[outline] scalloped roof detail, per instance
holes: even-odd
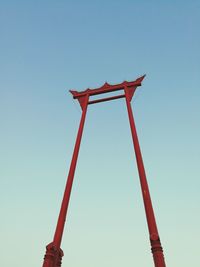
[[[112,85],[106,82],[100,87],[98,88],[87,88],[86,90],[78,92],[79,91],[74,90],[70,90],[70,91],[74,98],[76,98],[81,97],[88,93],[91,95],[101,94],[104,93],[120,90],[124,88],[125,86],[130,87],[136,86],[141,86],[141,83],[143,79],[144,79],[146,75],[144,75],[133,81],[129,81],[131,82],[125,81],[119,84],[114,84]]]

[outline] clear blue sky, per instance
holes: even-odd
[[[200,267],[199,249],[200,231],[200,193],[200,119],[200,1],[132,1],[128,0],[114,1],[63,1],[10,1],[0,1],[0,100],[1,132],[0,205],[1,267],[32,267],[41,266],[46,244],[52,240],[72,153],[81,112],[79,106],[68,93],[69,89],[81,90],[91,87],[101,86],[104,82],[119,83],[125,80],[132,80],[145,73],[147,74],[142,86],[138,90],[132,103],[145,165],[159,230],[168,267]],[[64,251],[63,266],[111,267],[132,266],[148,267],[153,266],[147,229],[125,103],[123,99],[115,102],[103,103],[89,107],[81,148],[62,245]]]

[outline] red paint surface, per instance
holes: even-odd
[[[132,98],[137,87],[142,85],[141,83],[145,76],[143,76],[132,82],[124,82],[120,84],[115,85],[111,85],[106,82],[102,87],[95,89],[88,89],[84,91],[80,92],[74,91],[70,91],[72,94],[74,99],[78,99],[79,102],[82,109],[82,114],[71,163],[68,176],[60,211],[57,224],[53,241],[46,248],[46,253],[44,258],[43,267],[57,267],[61,266],[62,256],[63,258],[63,252],[60,247],[62,239],[67,213],[70,197],[73,182],[79,151],[86,115],[88,105],[106,101],[114,100],[125,97],[129,119],[132,136],[135,152],[139,175],[145,210],[149,232],[150,237],[151,249],[152,250],[155,267],[165,267],[163,252],[161,245],[157,227],[153,209],[148,186],[145,171],[141,152],[138,139],[135,125],[131,106],[130,102]],[[89,96],[112,92],[124,89],[125,95],[122,95],[89,101]]]
[[[84,97],[84,101],[82,104],[82,115],[76,140],[76,141],[72,158],[70,167],[67,181],[61,206],[57,224],[54,236],[53,242],[49,244],[46,248],[46,253],[44,259],[43,267],[57,267],[61,266],[61,261],[63,256],[63,252],[60,248],[63,232],[67,213],[69,202],[72,187],[75,171],[81,140],[87,110],[89,95],[85,95]]]
[[[149,233],[151,245],[151,250],[152,250],[155,267],[166,267],[164,259],[163,250],[161,246],[160,240],[157,227],[155,218],[152,204],[148,185],[145,172],[142,156],[140,148],[136,129],[134,119],[130,102],[132,97],[131,98],[127,87],[125,87],[126,102],[129,119],[132,136],[135,152],[137,165],[140,179],[141,188],[143,199],[145,210],[147,222]]]

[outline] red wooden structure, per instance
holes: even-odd
[[[95,89],[88,89],[84,91],[80,92],[75,91],[71,91],[73,98],[78,100],[82,109],[82,114],[79,127],[76,141],[72,158],[67,181],[63,198],[59,215],[54,237],[53,241],[46,247],[46,253],[44,258],[43,267],[60,267],[62,258],[64,254],[60,247],[65,223],[68,207],[75,171],[78,156],[86,115],[88,105],[95,104],[100,102],[113,100],[121,98],[125,98],[126,102],[130,125],[137,164],[140,180],[141,188],[145,210],[150,239],[151,249],[153,256],[154,263],[155,267],[166,267],[164,259],[163,251],[160,240],[155,218],[152,204],[147,181],[142,157],[132,111],[131,105],[130,103],[137,87],[140,86],[145,76],[145,75],[131,82],[124,82],[120,84],[112,85],[105,83],[102,87]],[[123,94],[111,97],[95,100],[89,100],[90,96],[118,91],[119,90],[123,90]]]

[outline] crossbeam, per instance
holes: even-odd
[[[107,82],[102,86],[98,88],[92,89],[89,88],[83,91],[79,92],[74,90],[70,90],[71,94],[72,94],[74,99],[76,99],[84,96],[88,94],[89,96],[101,94],[108,93],[115,91],[122,90],[126,87],[129,88],[140,86],[141,86],[141,83],[145,76],[145,74],[134,81],[128,82],[129,81],[125,81],[122,83],[114,85],[108,84]]]
[[[125,94],[121,94],[123,95],[119,95],[111,97],[100,99],[89,101],[88,104],[94,104],[107,101],[114,100],[121,98],[124,98],[125,96]]]
[[[87,95],[89,100],[90,95],[91,96],[102,94],[109,93],[116,91],[123,90],[123,92],[126,88],[128,90],[129,100],[131,101],[132,98],[135,91],[138,86],[141,86],[141,84],[145,76],[145,74],[134,81],[128,82],[129,81],[124,81],[123,83],[112,85],[107,83],[107,82],[102,86],[98,88],[92,89],[89,88],[83,91],[77,92],[79,91],[71,90],[70,91],[70,92],[73,96],[73,98],[78,100],[81,107],[83,110],[84,103],[85,101],[84,100]],[[115,96],[106,98],[89,101],[88,100],[88,104],[94,104],[107,101],[113,100],[125,97],[125,95],[119,95]]]

